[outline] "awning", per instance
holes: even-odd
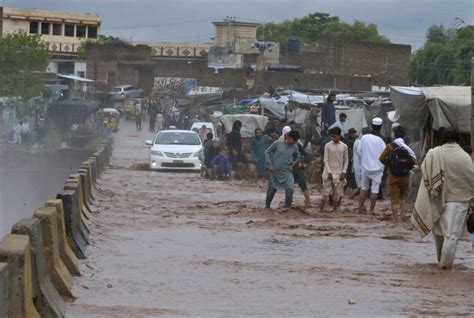
[[[403,87],[391,86],[390,95],[396,110],[395,114],[389,119],[399,122],[403,127],[416,129],[417,128],[423,128],[429,115],[433,117],[432,129],[438,130],[443,127],[446,128],[453,128],[466,133],[471,131],[470,115],[471,113],[471,88],[468,86],[456,86],[424,87],[420,88],[414,87]]]
[[[72,80],[77,81],[91,83],[91,82],[95,82],[94,80],[88,79],[73,75],[57,74],[57,76],[63,78]]]

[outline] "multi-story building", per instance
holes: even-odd
[[[259,65],[262,69],[269,64],[278,64],[279,60],[280,50],[279,43],[271,42],[266,42],[265,39],[257,39],[257,29],[260,24],[256,23],[238,21],[231,19],[225,19],[225,20],[213,23],[215,27],[214,50],[211,50],[211,54],[209,60],[209,67],[238,68],[244,65],[250,65],[255,66]]]
[[[16,8],[4,8],[0,7],[0,35],[22,31],[28,34],[36,34],[40,35],[42,40],[47,43],[51,56],[51,60],[48,67],[48,72],[65,74],[72,74],[82,77],[86,77],[86,61],[78,58],[78,50],[82,41],[89,39],[93,40],[98,37],[101,20],[98,14],[55,12],[48,11]]]

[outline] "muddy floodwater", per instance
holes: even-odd
[[[344,317],[473,316],[474,256],[467,238],[460,241],[453,271],[437,270],[435,249],[431,236],[423,239],[406,224],[397,226],[391,224],[387,201],[380,204],[376,215],[360,215],[354,212],[355,203],[346,199],[340,213],[319,213],[316,208],[303,209],[303,196],[296,189],[296,209],[263,209],[266,182],[240,181],[212,181],[200,179],[196,173],[154,172],[145,170],[148,152],[142,141],[151,137],[149,132],[134,133],[131,125],[122,122],[122,127],[116,137],[111,165],[100,181],[96,195],[96,207],[101,212],[92,219],[91,243],[86,260],[81,262],[82,277],[76,279],[73,291],[76,300],[68,304],[68,317],[309,317]],[[283,200],[283,193],[278,193],[274,203],[275,207]],[[318,200],[318,190],[312,189],[313,205]]]
[[[21,219],[31,217],[35,209],[42,207],[47,199],[55,198],[56,194],[63,188],[65,181],[69,175],[75,173],[79,167],[81,162],[87,159],[91,152],[84,150],[65,149],[54,151],[42,151],[38,153],[34,153],[29,149],[15,145],[4,145],[0,154],[0,238],[10,232],[12,225]]]

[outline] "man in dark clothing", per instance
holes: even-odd
[[[348,147],[348,151],[349,163],[348,168],[346,174],[346,182],[347,180],[346,188],[349,188],[353,190],[357,189],[357,184],[353,167],[354,155],[354,146],[355,142],[357,139],[357,132],[354,128],[350,128],[348,132],[348,135],[346,139],[346,144]]]
[[[274,133],[278,134],[279,127],[280,121],[277,119],[273,119],[273,120],[268,122],[266,126],[264,128],[263,134],[267,136],[271,136]]]
[[[204,160],[204,165],[206,170],[205,172],[209,178],[211,175],[212,167],[211,163],[216,153],[213,142],[213,135],[210,131],[208,134],[207,132],[207,138],[204,142],[203,146]]]
[[[336,116],[334,103],[336,100],[336,94],[332,93],[328,95],[327,100],[324,104],[322,104],[321,122],[322,130],[327,131],[330,126],[333,125],[336,121]]]
[[[232,166],[232,170],[236,171],[241,169],[246,162],[244,156],[242,149],[242,140],[240,132],[242,125],[241,121],[238,120],[233,123],[232,131],[228,134],[227,139],[226,146],[228,147],[229,155],[229,159]]]

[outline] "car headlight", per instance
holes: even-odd
[[[151,155],[158,156],[164,156],[162,152],[160,151],[152,150],[151,153]]]
[[[198,157],[202,154],[203,150],[202,149],[198,151],[199,152],[194,153],[193,157]]]

